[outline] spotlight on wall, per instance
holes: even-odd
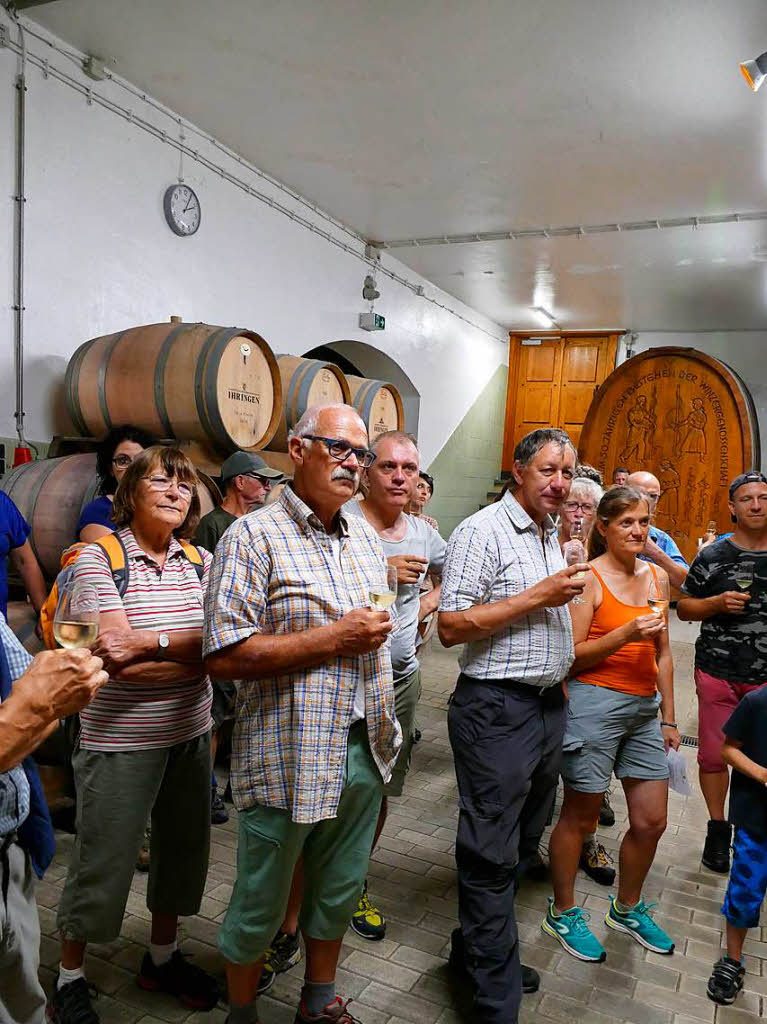
[[[758,91],[764,82],[767,75],[767,51],[754,59],[741,62],[739,66],[742,74],[749,86],[754,92]]]
[[[538,319],[540,323],[547,327],[551,327],[558,330],[560,326],[551,313],[541,306],[535,306],[530,308]]]
[[[364,280],[362,294],[364,299],[371,302],[380,297],[380,293],[376,288],[376,282],[374,277],[370,275],[367,275]]]

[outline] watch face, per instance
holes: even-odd
[[[193,190],[183,183],[169,186],[164,195],[164,210],[167,222],[171,228],[177,235],[186,236],[194,234],[200,226],[201,210],[199,199]]]

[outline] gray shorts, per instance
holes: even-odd
[[[568,684],[569,699],[561,769],[562,780],[567,788],[586,793],[600,793],[607,791],[613,772],[618,779],[664,780],[669,778],[668,764],[658,716],[660,696],[639,697],[571,679]]]
[[[421,695],[421,677],[419,668],[400,683],[395,684],[395,712],[402,730],[402,743],[392,773],[391,779],[384,787],[384,795],[397,797],[402,795],[405,781],[410,765],[412,754],[416,708]]]

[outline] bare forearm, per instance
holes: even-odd
[[[20,763],[24,758],[35,750],[58,726],[58,718],[51,719],[50,714],[42,708],[31,707],[12,694],[0,706],[0,773],[7,771]]]
[[[677,617],[684,621],[703,621],[720,611],[719,606],[718,595],[705,598],[700,598],[684,597],[678,602],[677,609]]]
[[[143,663],[160,660],[160,653],[163,660],[194,665],[201,665],[202,629],[191,629],[174,631],[167,634],[170,642],[168,647],[160,649],[159,644],[160,631],[150,630],[140,630],[132,631],[132,637],[136,642],[136,648],[131,657],[131,663]]]
[[[659,671],[657,685],[661,698],[660,710],[663,722],[676,722],[673,680],[673,662],[670,654],[662,655],[658,660]]]
[[[648,552],[649,556],[654,563],[666,571],[668,575],[670,584],[675,587],[680,588],[687,576],[689,570],[678,563],[662,550],[658,547],[654,546],[651,552]]]
[[[577,676],[578,672],[594,667],[616,652],[628,642],[627,630],[622,626],[595,640],[586,640],[575,644],[575,660],[571,669],[571,675]]]
[[[17,549],[11,554],[17,569],[21,576],[27,593],[34,609],[38,614],[47,597],[47,590],[41,570],[33,553]]]
[[[245,640],[209,655],[205,660],[205,667],[212,678],[225,680],[241,678],[253,680],[282,675],[323,664],[344,653],[338,646],[337,632],[333,624],[294,633],[277,636],[255,633]]]
[[[540,602],[527,590],[518,595],[488,604],[479,604],[460,612],[440,612],[438,618],[438,634],[443,645],[449,647],[469,641],[487,638],[504,629],[511,623],[527,615],[540,606]]]
[[[425,594],[420,598],[419,617],[419,622],[421,622],[435,611],[438,607],[442,589],[441,584],[433,590]]]
[[[133,683],[145,685],[174,683],[175,682],[197,682],[205,673],[205,669],[201,661],[196,664],[186,662],[182,663],[165,660],[160,661],[144,661],[124,666],[110,675],[110,678],[126,683]]]
[[[765,768],[755,762],[750,758],[740,749],[725,742],[722,748],[722,757],[723,761],[745,775],[765,785],[765,778],[767,775]]]

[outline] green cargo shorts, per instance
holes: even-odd
[[[384,795],[398,797],[402,795],[406,776],[409,770],[412,754],[416,712],[422,689],[420,668],[395,686],[395,712],[402,730],[402,743],[392,773],[391,779],[384,787]]]
[[[236,883],[216,944],[227,961],[243,964],[255,963],[269,946],[284,917],[296,863],[302,854],[305,886],[300,922],[302,932],[312,938],[331,941],[344,935],[359,898],[366,875],[382,796],[382,779],[370,752],[364,721],[350,728],[345,769],[345,782],[335,818],[304,825],[293,822],[288,811],[259,804],[240,812]]]

